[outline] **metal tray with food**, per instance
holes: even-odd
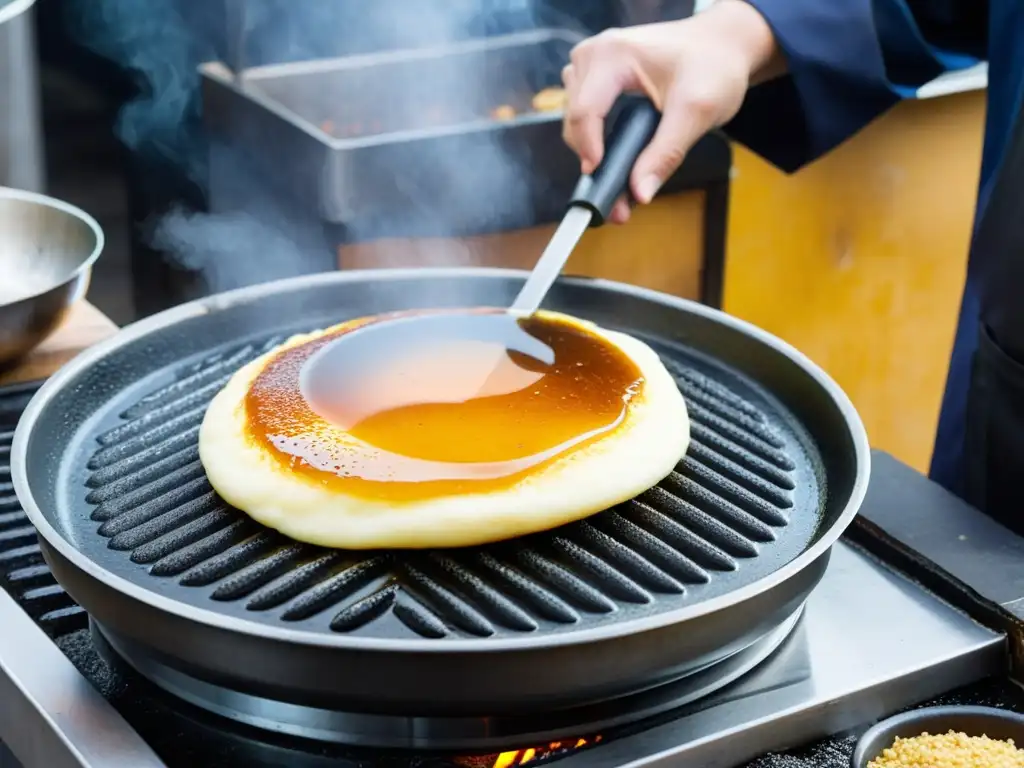
[[[487,226],[503,207],[522,211],[533,219],[535,207],[546,203],[561,208],[578,176],[578,164],[561,142],[560,72],[579,36],[565,30],[545,29],[430,48],[249,68],[239,77],[220,62],[202,65],[204,117],[212,134],[242,148],[254,161],[330,222],[366,221],[404,209],[428,207],[433,199],[448,212],[460,209],[463,220],[454,226],[468,234]],[[447,234],[452,234],[451,215],[445,215]]]

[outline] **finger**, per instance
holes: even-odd
[[[639,156],[631,174],[631,189],[636,200],[641,203],[649,203],[661,186],[680,166],[691,147],[710,127],[702,117],[704,110],[694,108],[682,101],[668,101],[659,125],[652,140]]]
[[[635,78],[629,65],[616,57],[607,59],[595,58],[585,70],[574,70],[575,87],[572,92],[567,92],[567,102],[565,130],[570,146],[574,147],[581,160],[581,171],[586,174],[592,173],[602,159],[604,150],[604,121],[616,100]]]
[[[575,97],[577,79],[575,75],[575,70],[572,64],[568,64],[562,69],[561,76],[562,81],[565,88],[565,94],[566,104],[572,103]],[[564,142],[578,155],[580,154],[575,142],[575,133],[570,129],[570,125],[568,117],[568,108],[563,112],[562,127],[562,137]]]
[[[609,220],[617,224],[623,224],[627,222],[631,215],[631,210],[627,197],[624,195],[617,199],[609,216]]]

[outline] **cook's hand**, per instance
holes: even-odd
[[[563,128],[564,139],[580,157],[582,173],[593,172],[604,152],[604,119],[623,91],[644,91],[662,112],[662,121],[652,141],[638,159],[630,178],[630,188],[637,202],[648,203],[660,187],[679,166],[689,149],[708,131],[729,121],[738,112],[750,84],[778,66],[780,57],[770,28],[762,16],[744,0],[719,0],[707,10],[689,19],[605,31],[578,44],[571,53],[570,64],[561,72],[568,96]],[[620,223],[629,219],[629,207],[624,199],[617,202],[610,219]]]

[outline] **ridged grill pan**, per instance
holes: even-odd
[[[693,446],[672,477],[629,503],[555,531],[486,547],[450,551],[350,553],[295,544],[224,504],[211,489],[198,460],[196,436],[207,403],[233,371],[287,335],[355,317],[404,307],[506,305],[524,280],[521,272],[463,269],[333,273],[249,288],[185,305],[131,326],[62,369],[38,393],[18,427],[12,454],[16,487],[57,579],[109,634],[190,675],[261,697],[326,708],[416,715],[497,714],[575,705],[621,696],[694,672],[749,646],[795,612],[824,572],[830,546],[856,514],[866,486],[869,454],[863,428],[851,404],[834,383],[800,354],[767,334],[701,305],[632,287],[587,279],[563,279],[550,296],[548,306],[645,338],[660,353],[686,396],[693,423]]]

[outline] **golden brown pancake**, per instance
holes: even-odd
[[[264,524],[300,541],[347,549],[469,546],[553,528],[615,505],[655,485],[672,470],[688,448],[689,424],[683,397],[656,354],[640,340],[568,316],[545,312],[521,320],[489,309],[399,314],[361,319],[293,338],[239,370],[211,403],[200,431],[200,455],[212,485],[226,501]]]

